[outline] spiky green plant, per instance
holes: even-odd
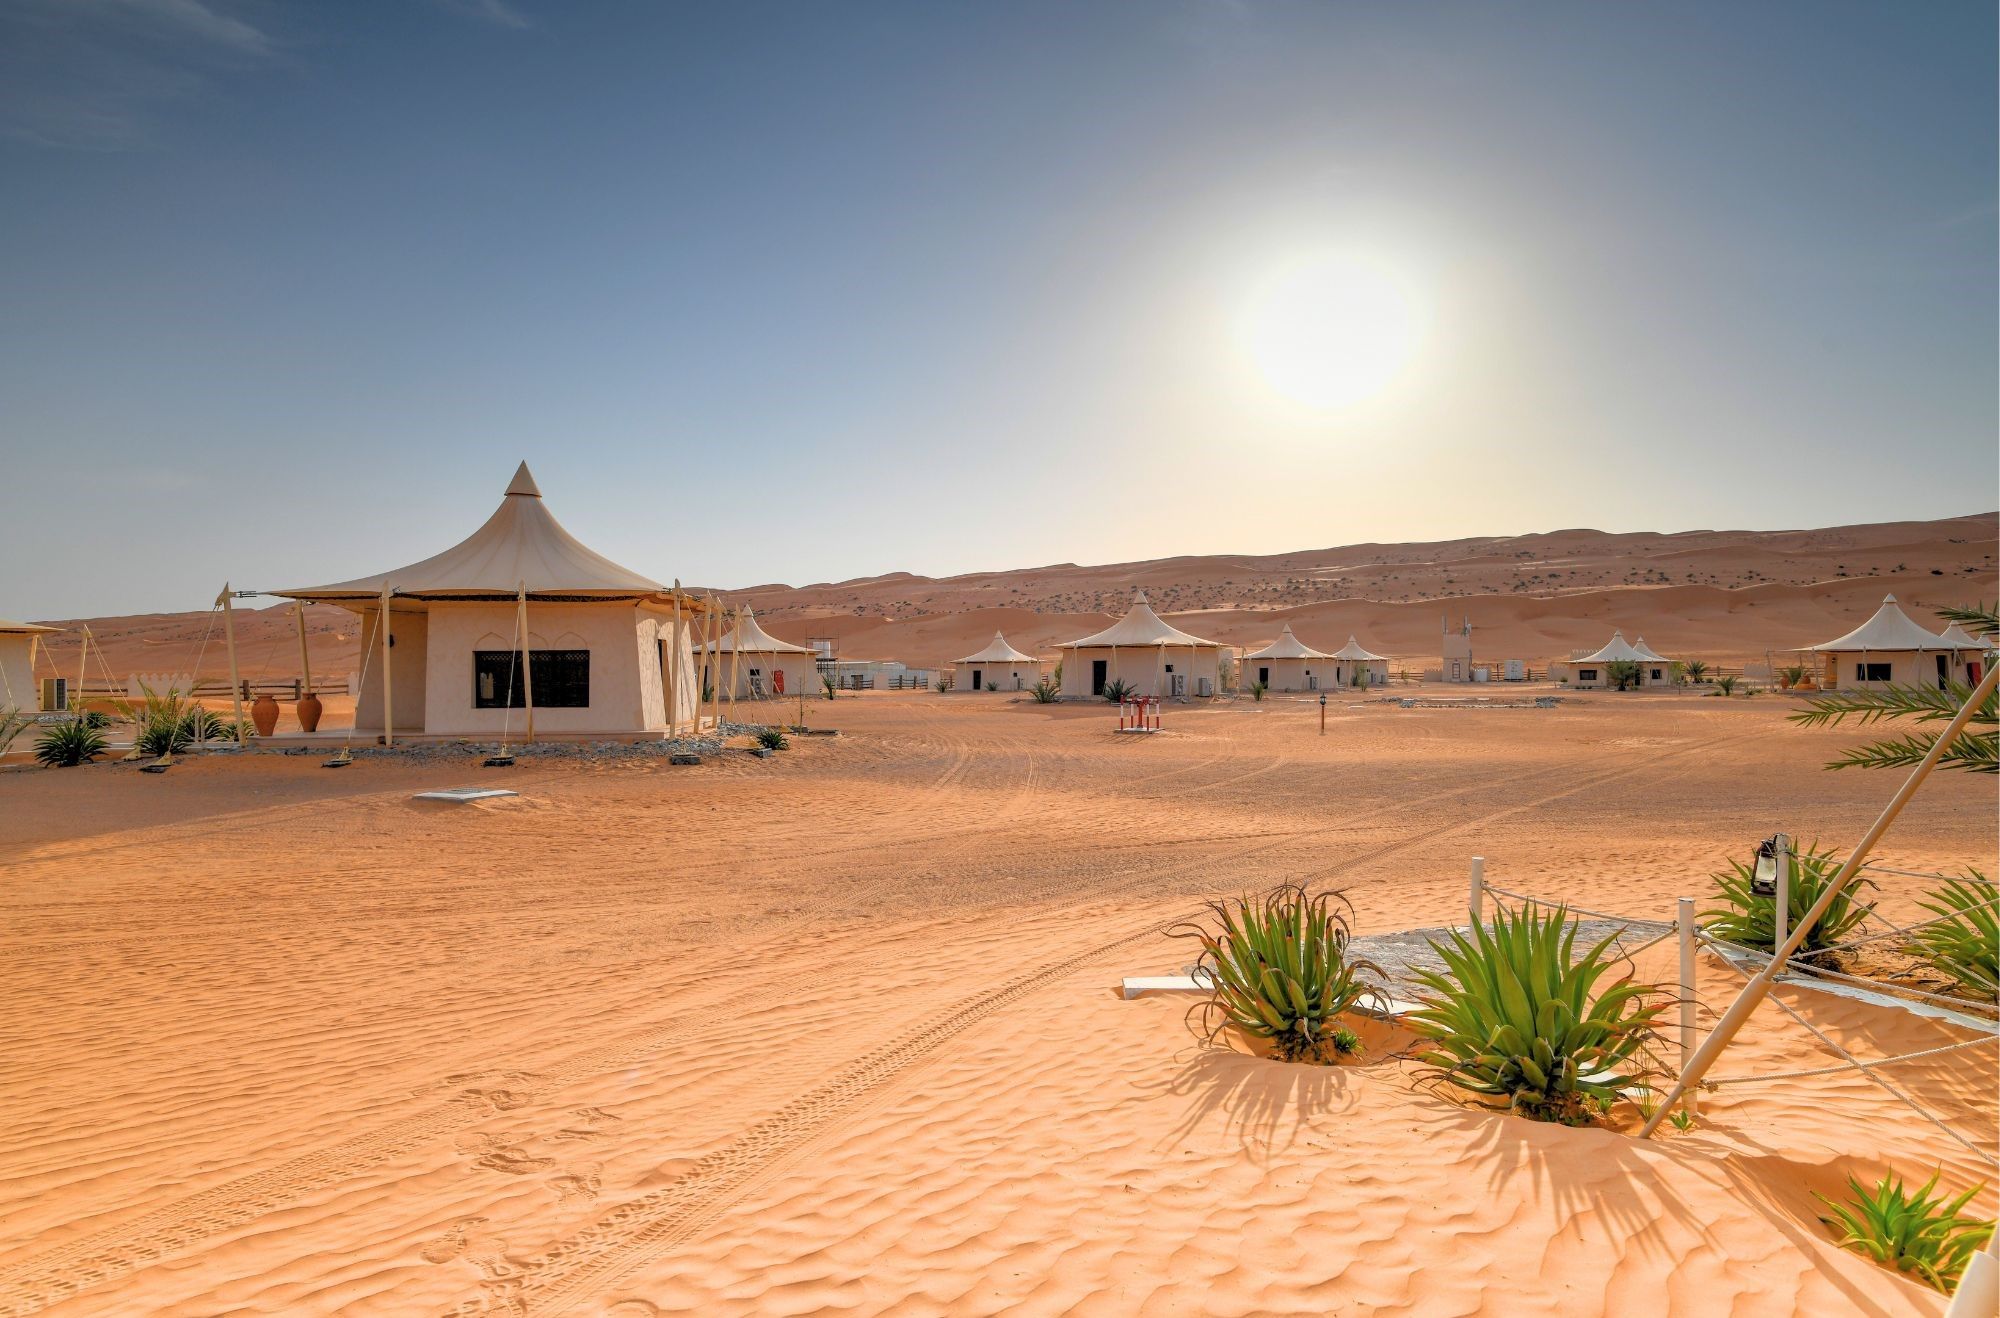
[[[789,742],[781,728],[773,727],[765,727],[756,732],[756,739],[762,748],[773,750],[788,749]]]
[[[1908,718],[1920,724],[1948,723],[1971,697],[1971,688],[1953,681],[1943,690],[1931,684],[1837,691],[1814,699],[1807,708],[1790,717],[1803,726],[1834,726],[1851,718],[1861,724]],[[1959,736],[1939,757],[1937,768],[2000,774],[2000,691],[1988,695]],[[1909,768],[1922,761],[1936,742],[1936,733],[1920,731],[1854,748],[1824,767]],[[2000,635],[2000,610],[1989,604],[1939,609],[1938,617],[1960,625],[1970,634],[1990,640]]]
[[[18,736],[36,723],[34,716],[11,706],[0,706],[0,753],[4,753]]]
[[[1911,936],[1912,949],[1962,988],[1989,998],[2000,995],[2000,916],[1996,916],[1995,898],[2000,892],[1979,870],[1968,867],[1967,877],[1946,879],[1944,886],[1931,890],[1920,904],[1941,921],[1915,931]]]
[[[822,675],[821,682],[825,699],[832,702],[836,697],[838,686],[836,678],[831,675]]]
[[[1693,684],[1702,684],[1706,679],[1710,666],[1707,662],[1697,659],[1690,659],[1683,662],[1682,667],[1688,681]]]
[[[1668,1120],[1677,1131],[1684,1133],[1692,1129],[1696,1120],[1694,1113],[1688,1109],[1683,1107],[1677,1109],[1668,1116]]]
[[[1739,680],[1738,676],[1725,674],[1716,676],[1713,684],[1716,689],[1715,694],[1724,697],[1734,696]]]
[[[1113,679],[1106,683],[1102,692],[1103,697],[1108,701],[1114,703],[1120,703],[1132,696],[1135,689],[1131,684],[1123,679]]]
[[[1251,684],[1250,690],[1255,702],[1262,702],[1269,689],[1267,681],[1256,681]]]
[[[1620,961],[1611,951],[1617,932],[1578,953],[1575,947],[1577,928],[1562,906],[1545,910],[1529,902],[1517,914],[1497,910],[1492,926],[1475,926],[1468,935],[1452,929],[1446,941],[1431,943],[1447,970],[1416,969],[1421,1006],[1405,1020],[1432,1045],[1416,1059],[1436,1069],[1443,1081],[1478,1095],[1506,1099],[1512,1112],[1538,1120],[1585,1126],[1609,1109],[1623,1088],[1645,1085],[1658,1073],[1656,1024],[1669,1002],[1659,987],[1623,977],[1600,992],[1598,986]]]
[[[1832,1211],[1820,1219],[1840,1235],[1839,1246],[1862,1253],[1881,1263],[1913,1275],[1940,1292],[1950,1293],[1979,1246],[1991,1237],[1996,1223],[1967,1215],[1965,1208],[1985,1187],[1976,1186],[1951,1199],[1935,1191],[1941,1176],[1939,1172],[1912,1194],[1901,1177],[1886,1175],[1869,1191],[1852,1174],[1847,1178],[1851,1197],[1843,1204],[1816,1194]]]
[[[1360,1039],[1337,1021],[1363,1001],[1380,998],[1381,966],[1350,954],[1352,907],[1338,891],[1313,892],[1301,884],[1285,884],[1259,895],[1205,903],[1214,922],[1180,925],[1174,932],[1200,941],[1199,971],[1212,977],[1213,996],[1200,1007],[1211,1034],[1231,1024],[1256,1039],[1268,1041],[1276,1055],[1286,1061],[1324,1063],[1359,1051]]]
[[[49,726],[36,741],[35,757],[40,764],[50,767],[74,767],[98,758],[107,748],[107,740],[101,731],[80,718],[69,718]]]
[[[1804,682],[1809,671],[1804,665],[1788,665],[1778,669],[1775,675],[1782,689],[1794,689]]]
[[[1045,676],[1038,680],[1034,687],[1029,690],[1035,703],[1049,704],[1058,702],[1060,695],[1060,686]]]
[[[1728,941],[1760,950],[1775,951],[1776,895],[1759,895],[1753,888],[1754,864],[1731,860],[1729,869],[1712,875],[1720,905],[1700,913],[1707,931]],[[1823,951],[1840,942],[1866,920],[1876,903],[1858,899],[1863,888],[1874,889],[1872,881],[1856,879],[1847,886],[1805,936],[1797,953],[1804,958]],[[1840,866],[1831,849],[1809,846],[1796,853],[1787,890],[1787,931],[1797,928],[1800,921],[1821,896]]]
[[[1612,660],[1605,664],[1605,675],[1607,680],[1613,683],[1618,691],[1625,691],[1640,686],[1643,675],[1643,666],[1636,660]]]

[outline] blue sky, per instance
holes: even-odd
[[[430,554],[477,525],[525,456],[560,518],[595,548],[651,574],[725,586],[1547,530],[1790,526],[1950,515],[1996,506],[1995,15],[1991,3],[1880,5],[606,4],[505,0],[0,0],[0,444],[16,493],[0,526],[0,617],[201,608],[223,580],[271,588],[363,574]],[[1385,262],[1422,310],[1424,333],[1391,384],[1354,405],[1316,409],[1275,393],[1236,335],[1252,290],[1288,261],[1330,249]]]

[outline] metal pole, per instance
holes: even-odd
[[[1484,887],[1484,857],[1474,856],[1470,862],[1468,909],[1472,924],[1475,929],[1483,924]]]
[[[306,633],[303,615],[303,601],[295,601],[295,609],[303,679],[303,695],[313,695],[313,688],[310,670]]]
[[[1739,1030],[1754,1008],[1768,995],[1777,972],[1835,900],[1846,890],[1869,854],[1949,747],[2000,683],[2000,667],[1988,672],[1904,783],[1784,943],[1778,946],[1771,961],[1746,984],[1677,1081],[1671,1093],[1642,1128],[1641,1138],[1650,1137],[1677,1101],[1694,1087]]]
[[[224,613],[225,637],[228,654],[232,694],[232,705],[235,724],[235,739],[239,748],[244,745],[242,695],[233,628],[232,590],[229,583],[225,583],[221,598]]]
[[[393,747],[393,695],[391,649],[392,643],[390,610],[391,588],[386,581],[381,594],[380,608],[381,612],[380,637],[382,672],[384,692],[383,729],[383,743],[385,747]]]
[[[1789,928],[1789,902],[1792,874],[1792,838],[1781,833],[1778,837],[1778,853],[1775,859],[1774,916],[1774,951],[1785,944]],[[1783,967],[1783,959],[1775,956],[1779,972]]]
[[[672,596],[674,611],[666,660],[663,664],[663,683],[669,738],[678,737],[678,680],[676,675],[683,633],[682,605],[679,580],[676,579]]]
[[[1680,1073],[1685,1074],[1691,1063],[1695,1051],[1696,1005],[1695,923],[1696,919],[1694,898],[1678,898],[1676,921],[1679,945],[1679,1019]],[[1686,1097],[1690,1112],[1695,1111],[1697,1090]]]
[[[1320,724],[1319,729],[1319,735],[1323,737],[1325,732],[1327,699],[1322,693],[1319,703]]]
[[[79,671],[74,693],[68,702],[70,709],[80,714],[83,712],[83,694],[87,670],[87,657],[92,633],[86,623],[82,628],[82,639],[79,658]]]
[[[519,634],[526,730],[526,742],[532,745],[535,739],[534,728],[534,708],[532,686],[532,649],[528,631],[527,598],[524,579],[520,584],[517,602],[517,630]]]

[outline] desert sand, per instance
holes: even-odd
[[[1788,726],[1784,697],[1574,696],[1555,709],[1432,709],[1336,700],[1324,737],[1306,700],[1169,708],[1161,736],[1119,738],[1104,705],[1053,707],[967,696],[869,694],[809,707],[839,738],[801,738],[773,760],[728,755],[698,767],[536,760],[499,772],[448,759],[366,758],[336,773],[303,756],[196,757],[158,778],[120,766],[0,773],[1,947],[12,988],[0,1010],[0,1313],[99,1314],[1264,1314],[1938,1314],[1942,1298],[1835,1246],[1815,1212],[1850,1172],[1991,1182],[1991,1170],[1857,1074],[1724,1088],[1706,1098],[1698,1127],[1648,1143],[1467,1109],[1382,1047],[1353,1067],[1292,1067],[1194,1038],[1182,998],[1120,999],[1121,975],[1173,972],[1192,952],[1165,932],[1205,898],[1299,878],[1348,890],[1363,933],[1448,922],[1462,914],[1467,857],[1482,854],[1495,884],[1655,919],[1774,828],[1846,845],[1874,818],[1895,779],[1818,767],[1859,733]],[[1914,802],[1880,855],[1915,870],[1995,864],[1993,783],[1943,775]],[[1990,1147],[1997,1115],[1990,1048],[1903,1064],[1894,1076]],[[1911,1051],[1969,1037],[1948,1025],[1794,989],[1786,999],[1859,1052]],[[1730,1078],[1827,1064],[1831,1054],[1769,1006],[1716,1073]],[[469,783],[511,787],[519,798],[455,808],[411,801],[413,791]],[[1703,964],[1704,1006],[1727,1002],[1731,972]],[[1671,975],[1671,945],[1640,954],[1641,973]]]
[[[1867,619],[1891,591],[1927,626],[1936,607],[1993,598],[2000,575],[2000,513],[1955,518],[1788,531],[1706,531],[1612,534],[1588,529],[1432,543],[1354,545],[1274,555],[1208,555],[1095,566],[1062,565],[934,578],[906,573],[805,586],[764,585],[722,593],[727,602],[751,605],[773,634],[795,643],[831,637],[846,658],[898,659],[916,668],[944,664],[981,648],[998,629],[1024,650],[1053,656],[1053,645],[1100,630],[1127,609],[1134,588],[1146,589],[1159,613],[1194,634],[1235,646],[1261,647],[1290,622],[1306,643],[1335,650],[1351,635],[1417,670],[1437,664],[1441,618],[1471,619],[1481,660],[1525,659],[1534,667],[1602,645],[1616,627],[1671,656],[1734,665],[1837,637]],[[227,677],[220,627],[205,611],[43,621],[70,628],[88,622],[113,674],[189,671]],[[289,605],[237,611],[240,670],[248,680],[290,680],[299,674],[295,620]],[[314,605],[306,611],[313,665],[322,680],[337,681],[357,668],[360,627],[352,613]],[[47,639],[46,671],[75,672],[79,639],[69,634]],[[381,564],[357,561],[328,569],[369,571]],[[92,687],[103,679],[95,657],[87,669]]]

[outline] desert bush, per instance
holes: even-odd
[[[1787,690],[1795,688],[1804,682],[1808,671],[1804,665],[1788,665],[1778,669],[1776,674],[1780,687]]]
[[[153,694],[149,690],[144,705],[135,712],[135,748],[145,755],[159,756],[182,753],[197,741],[231,739],[237,734],[235,725],[217,713],[207,710],[180,693]]]
[[[1102,693],[1106,700],[1113,703],[1119,703],[1131,697],[1134,692],[1134,687],[1128,682],[1123,679],[1114,679],[1107,682]]]
[[[1865,1254],[1880,1263],[1913,1275],[1938,1291],[1950,1294],[1974,1253],[1992,1234],[1996,1223],[1968,1216],[1964,1209],[1985,1186],[1977,1186],[1949,1200],[1935,1191],[1941,1174],[1937,1174],[1912,1194],[1900,1177],[1885,1176],[1869,1191],[1853,1175],[1848,1178],[1850,1197],[1842,1204],[1816,1194],[1832,1211],[1820,1219],[1840,1235],[1840,1247]]]
[[[1630,660],[1611,660],[1605,666],[1605,677],[1615,685],[1616,691],[1624,691],[1640,686],[1644,670],[1639,662]]]
[[[1995,899],[2000,892],[1978,869],[1968,869],[1968,877],[1947,879],[1943,887],[1931,890],[1920,905],[1941,920],[1911,934],[1912,950],[1963,988],[1989,998],[2000,995],[2000,916],[1996,916]]]
[[[940,671],[935,677],[933,689],[941,693],[953,689],[955,682],[955,675]]]
[[[74,767],[98,758],[108,748],[104,734],[83,719],[70,718],[49,726],[36,741],[35,757],[40,764],[50,767]]]
[[[1031,694],[1035,703],[1049,704],[1058,702],[1060,696],[1060,688],[1057,682],[1052,681],[1047,677],[1042,677],[1031,690]]]
[[[756,732],[756,740],[762,748],[773,750],[780,750],[789,748],[789,742],[781,728],[773,727],[765,727]]]
[[[1506,1099],[1512,1112],[1538,1120],[1585,1126],[1609,1108],[1622,1088],[1645,1085],[1658,1073],[1656,1025],[1669,1000],[1656,986],[1623,978],[1600,993],[1596,987],[1620,960],[1611,953],[1617,933],[1576,954],[1576,926],[1561,906],[1546,911],[1529,902],[1517,915],[1497,910],[1492,926],[1473,926],[1469,936],[1453,929],[1446,942],[1431,943],[1447,970],[1416,969],[1421,1006],[1406,1019],[1431,1045],[1416,1059],[1436,1069],[1444,1082],[1483,1096]]]
[[[1256,681],[1251,684],[1250,690],[1255,702],[1262,702],[1268,691],[1268,683],[1263,681]]]
[[[1707,662],[1696,659],[1683,661],[1682,668],[1688,682],[1695,684],[1700,684],[1706,681],[1709,666]]]
[[[1732,696],[1736,690],[1739,679],[1733,675],[1718,675],[1714,680],[1717,694],[1724,697]]]
[[[14,740],[30,727],[34,726],[36,721],[32,715],[24,712],[14,706],[0,706],[0,752],[5,752]]]
[[[837,680],[832,675],[822,675],[821,682],[825,699],[832,702],[836,697],[838,687]]]
[[[1754,864],[1731,860],[1729,869],[1712,875],[1720,905],[1702,912],[1701,918],[1709,932],[1728,941],[1763,950],[1775,951],[1776,896],[1758,894],[1753,889]],[[1796,929],[1802,916],[1816,903],[1839,867],[1832,850],[1806,847],[1795,856],[1787,894],[1787,930]],[[1856,880],[1831,904],[1800,945],[1799,956],[1810,956],[1840,942],[1867,918],[1875,903],[1857,899],[1862,887],[1874,888],[1872,881]]]
[[[1383,969],[1372,961],[1350,955],[1352,906],[1341,892],[1313,892],[1301,884],[1287,884],[1259,896],[1207,902],[1215,923],[1183,925],[1174,932],[1198,939],[1203,949],[1197,964],[1213,981],[1213,995],[1201,1008],[1211,1035],[1229,1024],[1268,1044],[1285,1061],[1324,1063],[1359,1051],[1359,1038],[1336,1021],[1366,999],[1379,998]]]

